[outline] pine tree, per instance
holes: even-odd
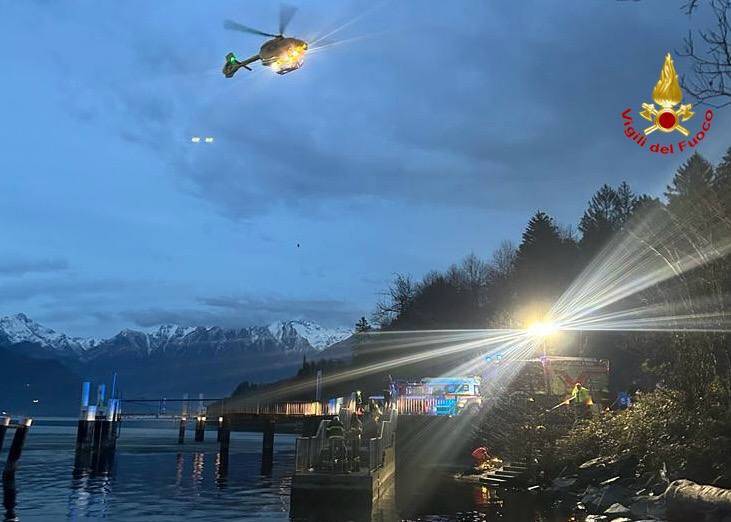
[[[675,222],[682,225],[684,230],[691,231],[695,234],[707,235],[714,226],[716,221],[723,216],[723,208],[714,187],[714,169],[710,162],[696,152],[678,169],[665,194],[668,201],[667,207]]]
[[[620,200],[618,192],[605,183],[592,197],[585,212],[580,221],[578,228],[582,234],[581,243],[582,250],[589,256],[593,256],[600,248],[604,246],[619,228]]]
[[[372,328],[367,319],[363,316],[356,324],[355,327],[355,332],[358,333],[363,333],[368,332],[372,330]]]
[[[622,225],[624,225],[630,217],[636,208],[638,201],[638,197],[634,194],[629,185],[625,180],[616,188],[617,202],[615,213],[615,219]]]
[[[682,210],[684,206],[684,202],[690,200],[701,200],[707,196],[713,184],[714,176],[714,169],[710,162],[709,162],[698,153],[696,151],[677,171],[670,185],[668,185],[665,194],[668,201],[668,205],[671,210]]]
[[[517,251],[513,276],[517,289],[516,293],[521,306],[531,300],[547,301],[556,297],[565,287],[573,276],[575,267],[575,244],[572,240],[563,238],[559,228],[551,217],[539,210],[530,220],[523,234],[521,243]]]
[[[715,170],[714,183],[715,191],[723,206],[726,219],[731,219],[731,147],[730,147]]]

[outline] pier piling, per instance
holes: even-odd
[[[199,415],[196,420],[195,435],[195,442],[204,442],[206,417],[201,415]]]
[[[28,430],[32,423],[32,418],[25,418],[17,427],[9,450],[7,459],[3,474],[3,480],[9,480],[13,478],[18,464],[26,438]]]
[[[220,451],[223,456],[224,453],[228,455],[230,443],[230,419],[223,417],[219,418],[219,426],[218,441],[220,445]]]
[[[88,406],[82,410],[82,413],[78,422],[76,444],[77,449],[87,449],[91,448],[94,434],[94,426],[97,410],[97,406]]]
[[[264,421],[262,445],[262,462],[261,466],[262,474],[267,474],[271,472],[273,464],[274,436],[275,432],[275,421],[272,419],[267,419]]]
[[[2,417],[4,418],[0,418],[0,451],[2,451],[4,439],[6,433],[9,425],[10,423],[10,417]]]
[[[186,418],[187,417],[183,416],[180,418],[179,429],[178,440],[178,444],[184,444],[186,427]]]
[[[121,399],[112,397],[107,398],[106,386],[102,384],[97,387],[97,404],[90,406],[90,383],[85,381],[82,385],[81,404],[81,410],[77,429],[75,463],[75,468],[82,469],[91,468],[98,471],[107,471],[113,463],[117,440],[120,432],[121,422]]]

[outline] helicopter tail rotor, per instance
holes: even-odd
[[[253,56],[242,61],[238,60],[233,52],[229,52],[226,56],[225,63],[222,71],[224,75],[228,78],[233,77],[236,72],[242,67],[250,71],[253,70],[247,66],[251,63],[260,59],[260,56],[258,55]]]

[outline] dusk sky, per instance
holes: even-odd
[[[255,54],[265,39],[222,29],[226,17],[275,33],[279,6],[273,1],[209,2],[173,1],[22,1],[0,3],[0,237],[0,315],[22,312],[48,326],[73,335],[111,336],[122,328],[147,328],[160,323],[243,326],[283,319],[307,318],[329,326],[350,326],[362,315],[368,315],[395,272],[420,276],[432,269],[443,269],[471,252],[485,258],[506,238],[516,243],[533,212],[543,209],[565,225],[575,225],[598,186],[627,180],[636,191],[660,195],[687,153],[663,158],[637,146],[623,136],[621,111],[649,101],[666,52],[673,52],[679,73],[689,71],[688,62],[676,54],[688,29],[704,21],[682,14],[679,2],[665,0],[459,1],[303,1],[287,33],[309,41],[352,21],[327,40],[343,42],[308,56],[302,69],[281,77],[258,64],[228,80],[220,72],[228,50],[243,58]],[[729,112],[718,111],[700,151],[715,163],[731,143]],[[190,143],[193,135],[215,137],[212,144]],[[699,128],[702,108],[690,127]]]

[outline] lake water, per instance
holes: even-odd
[[[74,470],[75,425],[70,422],[45,422],[35,421],[29,433],[15,481],[15,488],[4,487],[4,520],[21,522],[78,520],[145,521],[149,522],[179,520],[202,521],[289,521],[291,475],[294,467],[295,436],[276,435],[274,463],[271,473],[261,474],[261,434],[232,433],[228,470],[221,466],[215,432],[206,431],[206,443],[192,443],[193,432],[188,432],[185,446],[177,445],[177,426],[165,423],[127,423],[123,425],[113,466],[109,474]],[[423,496],[416,494],[407,499],[388,498],[372,515],[372,520],[387,522],[401,520],[445,521],[449,520],[564,521],[569,517],[549,513],[523,499],[496,499],[493,493],[480,487],[448,483]],[[6,435],[5,447],[0,458],[4,462],[13,430]],[[331,515],[331,520],[349,520],[343,515]],[[308,520],[320,520],[323,515],[313,514]]]

